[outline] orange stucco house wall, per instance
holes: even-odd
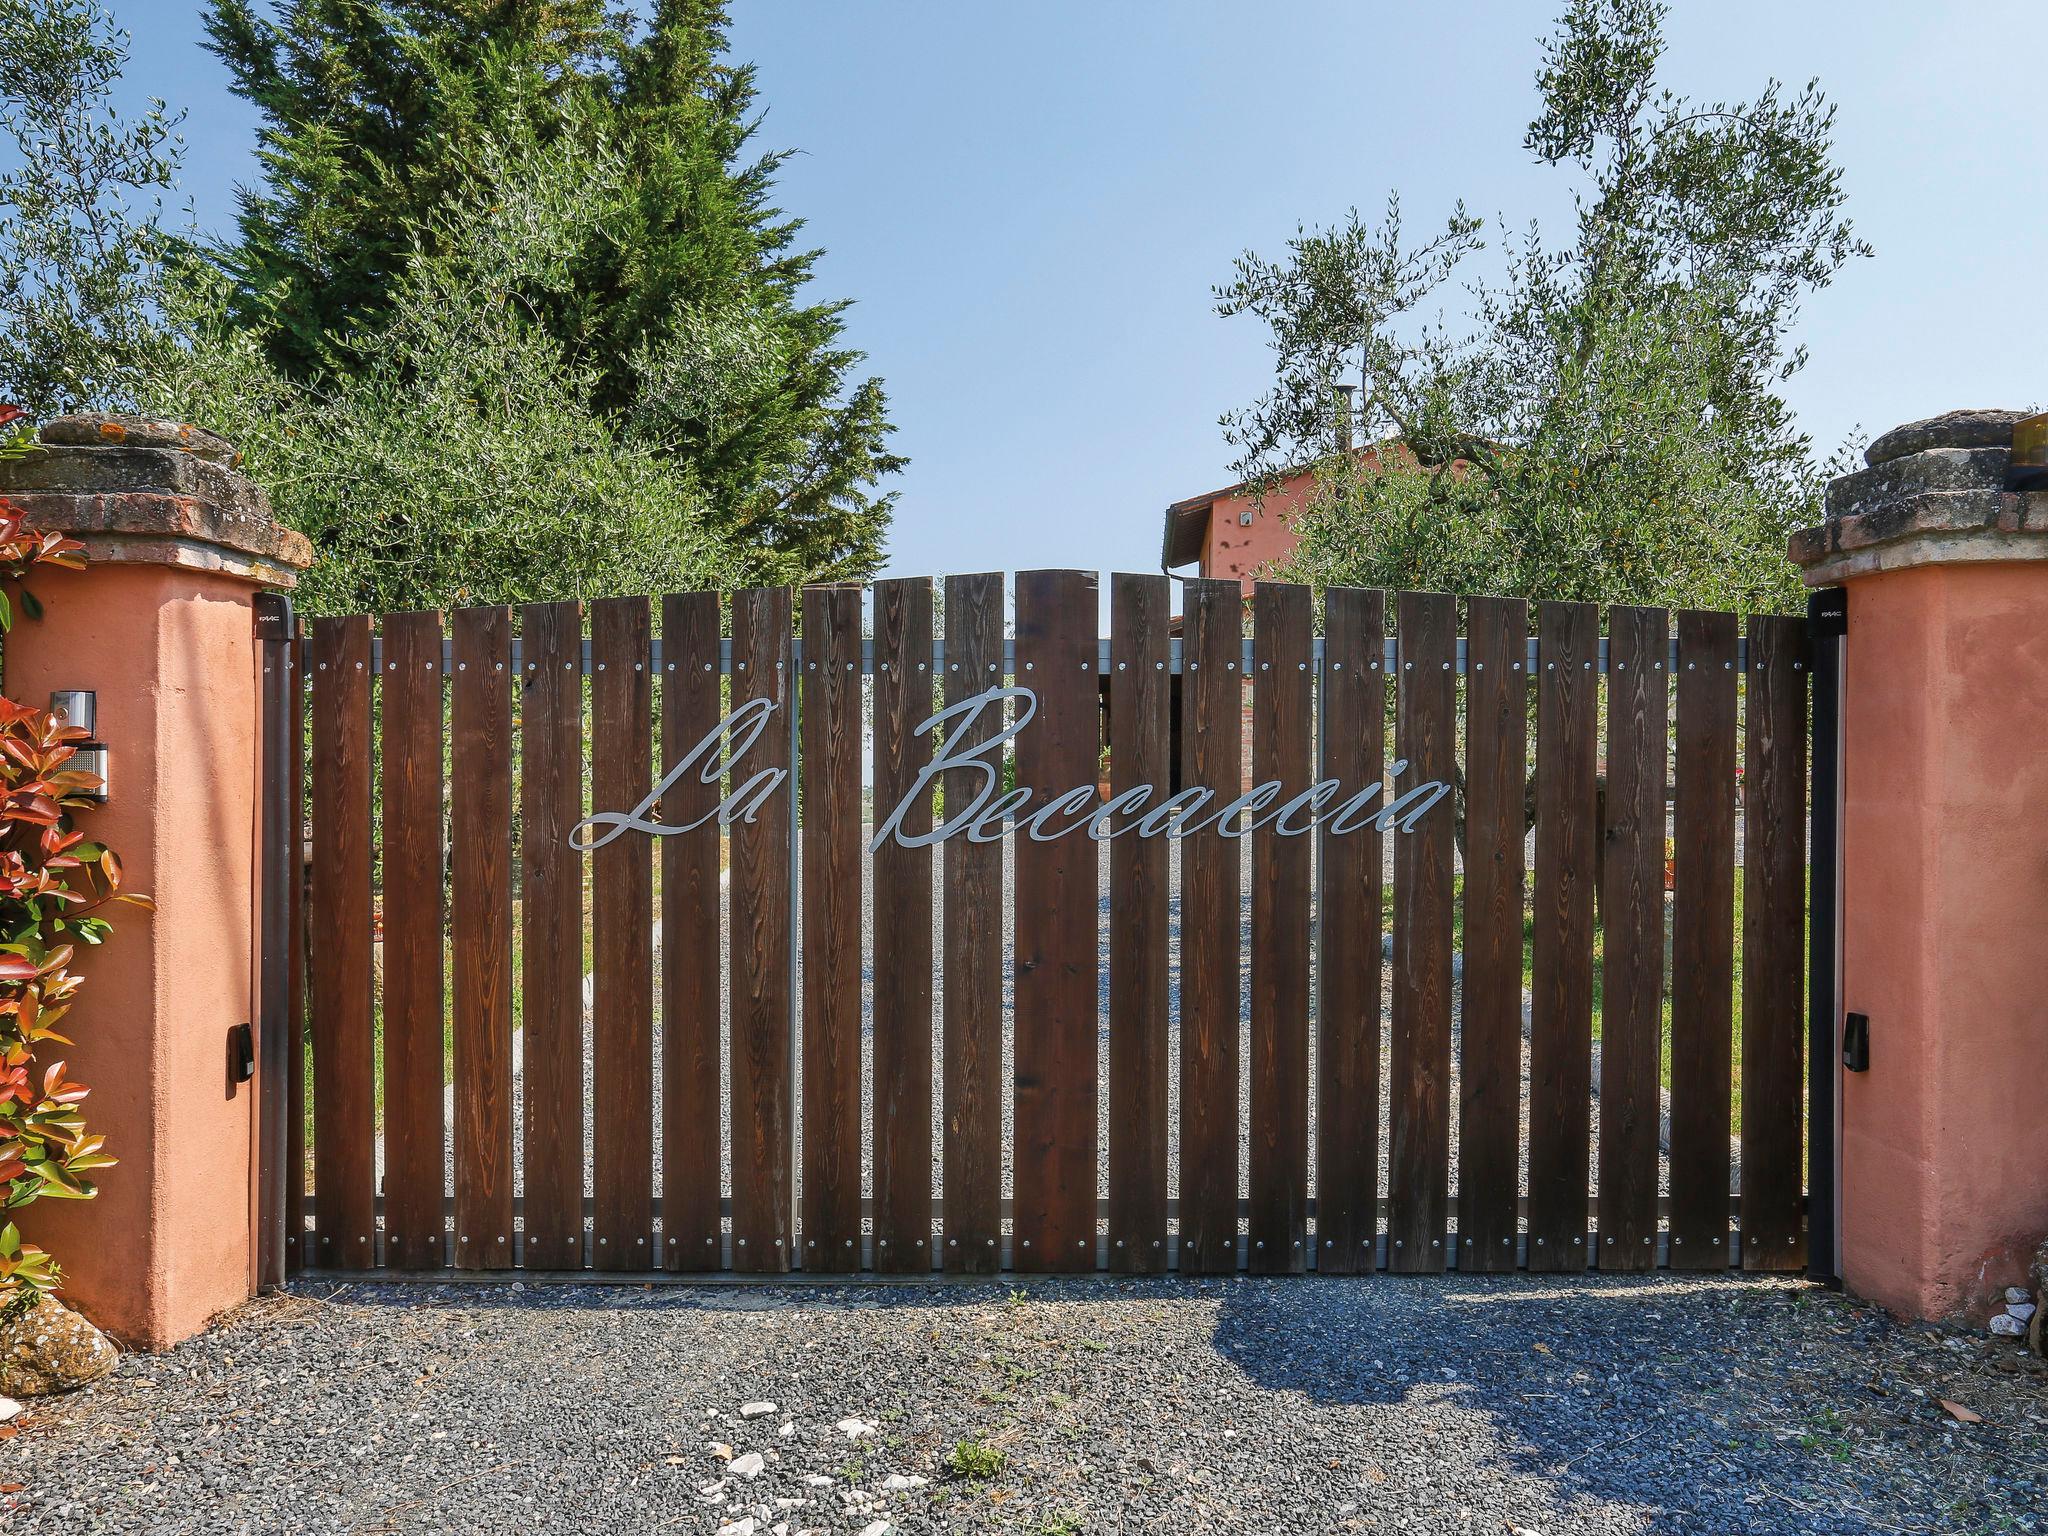
[[[1239,578],[1249,590],[1256,573],[1289,556],[1299,539],[1293,521],[1313,488],[1313,475],[1304,473],[1292,478],[1267,493],[1262,506],[1242,486],[1215,493],[1204,503],[1198,557],[1201,576],[1218,579]]]
[[[1294,522],[1315,488],[1314,471],[1304,469],[1281,480],[1260,498],[1242,483],[1175,502],[1166,509],[1162,561],[1165,570],[1197,563],[1199,576],[1214,579],[1239,579],[1248,595],[1256,578],[1293,552],[1300,538]],[[1355,450],[1361,468],[1381,468],[1380,449],[1369,447]]]

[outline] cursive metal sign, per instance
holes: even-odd
[[[940,746],[906,795],[879,821],[869,845],[871,852],[892,839],[904,847],[930,846],[960,834],[975,842],[991,842],[1017,831],[1037,842],[1050,842],[1078,832],[1097,842],[1123,836],[1185,838],[1207,830],[1232,839],[1263,828],[1282,836],[1299,836],[1320,827],[1337,836],[1366,828],[1412,832],[1422,816],[1451,792],[1448,784],[1433,779],[1414,783],[1383,805],[1376,804],[1386,786],[1375,781],[1347,795],[1340,780],[1320,780],[1285,800],[1280,781],[1265,781],[1226,801],[1208,787],[1192,786],[1160,798],[1157,786],[1140,784],[1102,799],[1095,784],[1075,786],[1034,806],[1038,792],[1024,785],[1000,791],[1003,748],[1029,724],[1039,708],[1035,691],[1026,687],[994,687],[936,712],[917,727],[920,735],[946,727]],[[573,827],[568,841],[581,852],[599,848],[629,830],[664,837],[694,830],[715,820],[721,826],[754,819],[762,806],[790,777],[786,767],[765,768],[741,779],[738,762],[759,739],[778,705],[770,698],[755,698],[735,709],[676,763],[631,812],[598,811]],[[732,774],[735,784],[714,807],[691,821],[674,823],[650,819],[664,794],[694,769],[701,784],[716,785]],[[903,822],[947,773],[970,776],[973,787],[960,806],[927,833],[905,832]],[[1017,707],[1000,729],[978,742],[963,741],[984,712],[1012,701]],[[1409,765],[1396,759],[1388,779],[1397,779]]]

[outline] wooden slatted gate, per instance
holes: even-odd
[[[288,1135],[278,1246],[290,1271],[1189,1272],[1803,1268],[1809,643],[1801,620],[1469,598],[1423,593],[1329,590],[1320,619],[1306,587],[1188,580],[1176,621],[1165,576],[1114,576],[1105,641],[1093,573],[1022,573],[1007,627],[1000,576],[784,590],[317,619],[280,644],[273,758],[307,866],[272,897],[298,951],[279,1004],[298,1025],[267,1086]]]

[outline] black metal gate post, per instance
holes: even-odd
[[[1839,1219],[1842,985],[1841,980],[1841,847],[1843,784],[1842,681],[1848,616],[1846,588],[1825,588],[1809,595],[1808,615],[1811,667],[1811,803],[1809,844],[1808,1241],[1808,1278],[1827,1283],[1839,1282]]]
[[[261,756],[260,841],[258,887],[260,959],[258,1057],[259,1168],[257,1226],[258,1288],[267,1291],[283,1286],[286,1272],[286,1187],[291,1161],[289,1140],[290,1106],[291,959],[290,926],[299,829],[292,825],[294,737],[299,725],[292,708],[293,610],[284,593],[265,592],[255,599],[255,627],[261,662],[260,709]]]

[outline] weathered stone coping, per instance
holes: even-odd
[[[38,524],[81,539],[90,562],[170,565],[226,573],[266,585],[289,587],[312,561],[312,547],[303,535],[276,522],[261,488],[231,467],[231,451],[211,434],[188,428],[189,445],[179,443],[177,425],[136,419],[84,416],[59,418],[41,428],[42,451],[0,464],[0,492]]]
[[[1927,565],[2048,559],[2048,491],[2006,491],[2013,427],[2024,413],[1999,411],[1961,411],[1895,428],[1870,445],[1868,468],[1835,479],[1826,490],[1824,522],[1793,534],[1787,552],[1809,586],[1832,585],[1850,578]]]

